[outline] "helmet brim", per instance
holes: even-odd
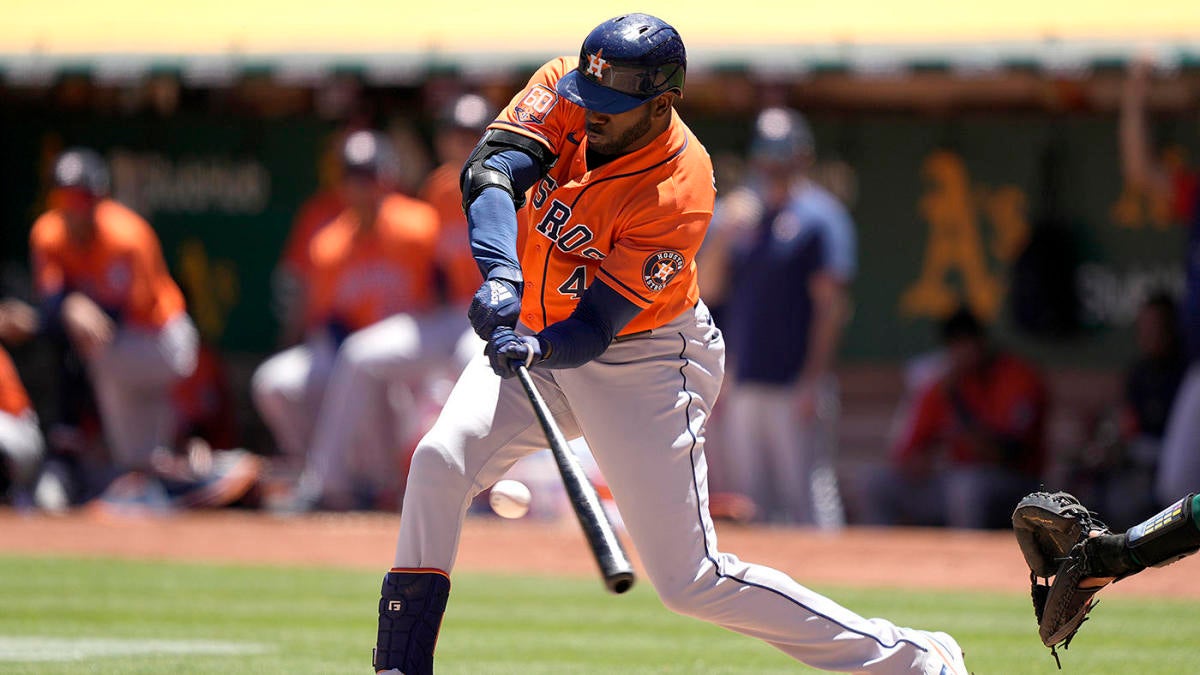
[[[629,111],[643,104],[645,100],[596,84],[580,74],[578,70],[573,70],[560,79],[556,86],[557,92],[569,101],[586,109],[606,114],[617,114]]]

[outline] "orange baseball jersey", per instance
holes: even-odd
[[[373,228],[362,229],[354,212],[348,209],[319,231],[313,239],[310,252],[313,269],[313,284],[309,326],[335,319],[351,331],[358,330],[399,312],[421,312],[434,304],[433,267],[438,234],[438,218],[435,210],[427,203],[397,194],[391,194],[384,199]]]
[[[170,276],[156,235],[150,225],[133,211],[115,201],[106,199],[95,206],[95,237],[83,245],[69,239],[66,223],[58,210],[51,210],[40,217],[33,226],[30,239],[36,285],[40,295],[49,296],[64,291],[81,292],[125,324],[155,330],[185,311],[185,303],[181,292]]]
[[[462,199],[459,179],[462,166],[455,164],[445,164],[439,167],[428,176],[419,193],[420,198],[430,203],[438,212],[441,227],[437,251],[438,263],[446,277],[449,302],[462,305],[469,304],[483,280],[470,248],[468,224],[462,208]]]
[[[19,377],[16,369],[9,355],[2,345],[0,345],[0,411],[15,416],[20,416],[30,409],[31,405],[29,397]]]
[[[695,259],[711,217],[715,198],[712,165],[706,150],[674,111],[669,128],[645,147],[589,171],[586,162],[585,110],[556,94],[555,83],[577,65],[577,57],[562,57],[543,66],[489,128],[509,130],[533,138],[548,147],[559,159],[547,176],[531,188],[525,207],[518,212],[518,249],[525,282],[520,320],[535,331],[568,317],[589,284],[597,277],[643,310],[621,332],[622,336],[662,326],[696,304],[699,298]]]
[[[312,239],[321,228],[339,215],[347,207],[339,191],[335,189],[325,189],[308,198],[299,208],[294,218],[292,226],[281,257],[281,263],[306,282],[311,275],[311,260],[309,253]]]

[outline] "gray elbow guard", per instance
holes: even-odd
[[[1142,523],[1127,530],[1128,548],[1138,562],[1148,566],[1163,567],[1200,550],[1200,530],[1194,520],[1194,493],[1189,495]]]

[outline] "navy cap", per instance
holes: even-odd
[[[756,119],[754,136],[750,149],[751,158],[759,160],[790,162],[803,155],[812,155],[815,150],[815,141],[810,127],[804,117],[795,110],[779,107],[763,109]]]
[[[559,94],[568,100],[589,110],[611,114],[626,112],[668,91],[682,92],[686,68],[686,51],[681,37],[673,27],[660,19],[646,14],[630,14],[611,19],[594,28],[583,42],[577,68],[560,79],[556,87]]]
[[[439,118],[439,125],[445,128],[459,129],[482,132],[495,117],[495,111],[491,104],[480,95],[470,93],[459,96],[443,109]]]
[[[96,197],[108,195],[110,188],[110,177],[106,162],[99,154],[90,149],[77,147],[68,149],[56,159],[53,171],[53,179],[55,187],[80,189]]]
[[[362,176],[385,181],[395,181],[399,178],[400,170],[399,158],[387,137],[379,131],[360,130],[350,134],[343,143],[341,157],[343,167],[346,175]]]

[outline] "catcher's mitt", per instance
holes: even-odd
[[[1112,579],[1095,579],[1085,543],[1091,531],[1108,532],[1108,528],[1073,496],[1064,492],[1035,492],[1024,497],[1014,510],[1012,518],[1015,536],[1030,569],[1031,593],[1041,639],[1058,661],[1057,645],[1066,649],[1094,605],[1092,596]],[[1086,586],[1081,583],[1092,577]]]

